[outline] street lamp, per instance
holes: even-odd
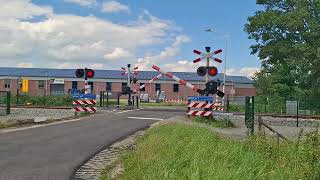
[[[214,32],[218,34],[219,34],[219,36],[225,39],[225,51],[224,66],[224,72],[223,87],[223,92],[225,92],[226,77],[227,61],[228,45],[228,37],[227,35],[216,32],[213,28],[210,28],[205,30],[207,32]]]

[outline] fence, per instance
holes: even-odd
[[[11,103],[10,102],[11,97],[11,93],[6,91],[0,91],[0,115],[6,115],[10,114]]]
[[[107,108],[111,108],[116,107],[118,108],[122,106],[126,106],[129,104],[128,99],[128,95],[123,95],[119,92],[104,91],[100,91],[99,95],[97,98],[99,107]],[[138,109],[139,105],[139,97],[137,96],[131,96],[131,103],[133,103],[129,106],[135,107],[135,105]]]
[[[268,97],[256,96],[255,99],[255,112],[257,113],[274,114],[279,114],[296,115],[297,113],[297,108],[298,110],[298,114],[301,115],[308,115],[315,116],[320,115],[320,98],[316,99],[304,98],[296,98],[286,99],[282,97]],[[227,110],[231,112],[245,112],[245,97],[236,97],[231,99],[231,98],[226,97],[225,102]],[[295,106],[294,113],[290,113],[288,109],[288,102],[294,102],[298,105]]]

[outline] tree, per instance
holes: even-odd
[[[257,0],[257,4],[262,6],[263,10],[257,11],[254,16],[248,18],[248,22],[245,26],[245,30],[249,35],[249,39],[254,39],[257,43],[251,46],[252,54],[257,54],[262,62],[261,72],[256,77],[256,81],[259,85],[258,92],[263,89],[263,93],[267,93],[262,82],[257,82],[267,79],[281,96],[287,98],[301,96],[297,93],[310,95],[319,97],[320,79],[320,0]]]

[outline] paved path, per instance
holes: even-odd
[[[147,127],[151,124],[163,119],[168,118],[182,114],[177,112],[145,111],[135,111],[107,112],[75,121],[49,125],[47,126],[6,133],[0,133],[0,180],[62,180],[69,179],[76,168],[89,158],[115,141],[129,135],[138,130]]]

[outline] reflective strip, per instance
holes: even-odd
[[[74,111],[79,112],[96,112],[97,110],[97,108],[95,107],[74,107],[74,109],[73,107]]]
[[[194,101],[196,102],[192,102],[188,103],[188,106],[186,107],[193,108],[210,108],[220,106],[222,106],[222,103],[212,103],[200,102]]]
[[[210,111],[203,111],[191,110],[186,113],[187,115],[196,116],[200,116],[207,117],[212,115],[212,112]]]
[[[73,105],[95,105],[96,103],[96,101],[92,99],[93,100],[75,100],[73,101]]]

